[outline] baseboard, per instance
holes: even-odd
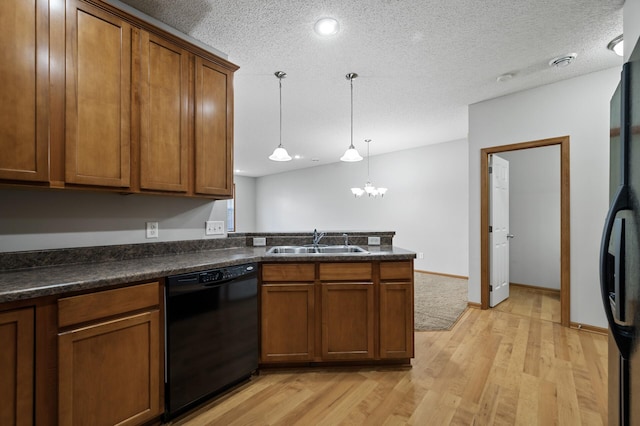
[[[479,309],[483,308],[482,307],[481,303],[471,302],[467,302],[467,306],[470,308]]]
[[[442,276],[454,278],[464,279],[468,279],[468,276],[464,276],[449,274],[430,271],[429,271],[414,269],[414,272],[429,274]]]
[[[550,288],[531,285],[527,284],[523,284],[510,282],[510,286],[514,286],[533,290],[540,291],[544,291],[552,293],[560,293],[560,289],[554,289]]]
[[[606,328],[598,327],[590,325],[577,323],[573,322],[570,322],[570,328],[586,331],[599,334],[607,335],[608,333],[608,329]]]

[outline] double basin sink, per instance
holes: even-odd
[[[326,246],[322,245],[313,246],[274,246],[267,251],[267,254],[336,254],[359,253],[367,253],[367,251],[361,247],[352,245],[330,245]]]

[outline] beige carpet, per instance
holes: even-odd
[[[468,280],[418,272],[414,276],[414,302],[415,330],[420,331],[449,330],[467,307],[468,293]]]

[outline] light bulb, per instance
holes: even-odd
[[[317,34],[323,36],[331,36],[337,34],[339,30],[339,24],[337,20],[333,18],[322,18],[317,21],[314,26],[314,29]]]

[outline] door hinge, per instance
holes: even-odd
[[[492,231],[492,227],[490,224],[489,229],[490,234]]]
[[[493,291],[493,287],[491,284],[489,287],[490,292]]]
[[[490,175],[492,172],[492,166],[489,166],[488,171]]]

